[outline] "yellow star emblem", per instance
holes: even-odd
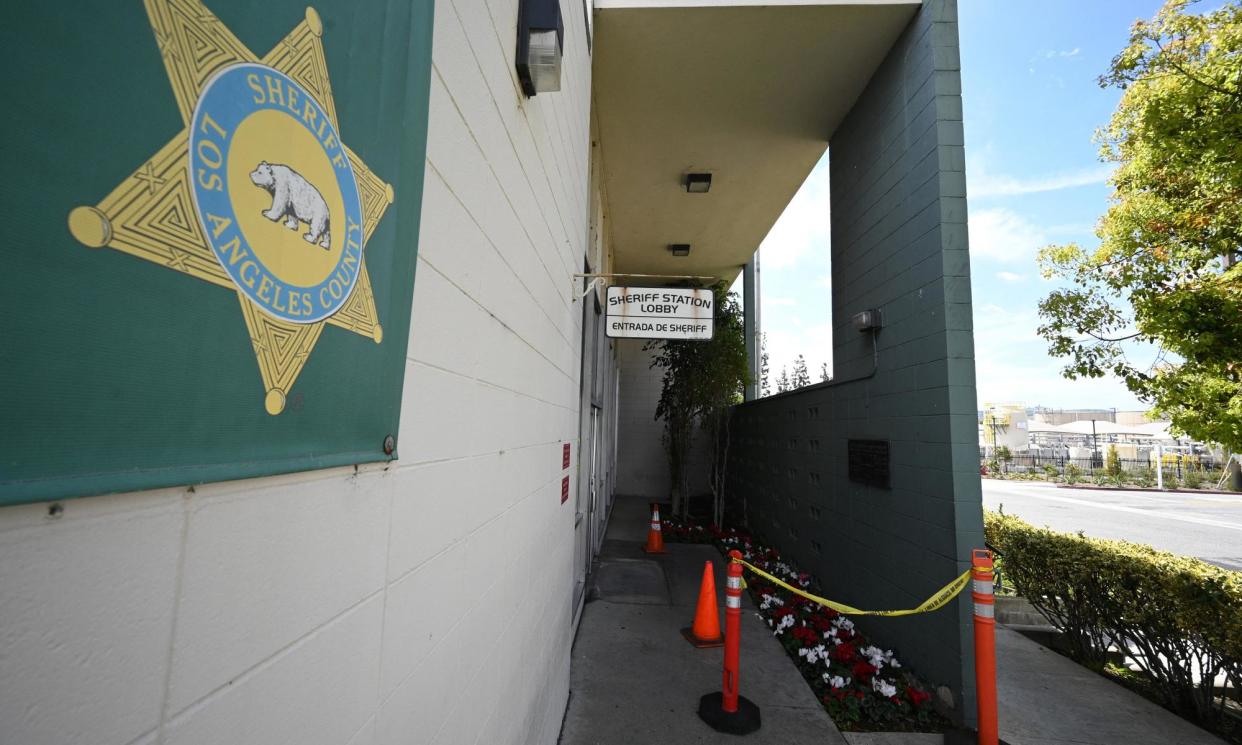
[[[307,8],[304,20],[261,59],[251,52],[198,0],[146,0],[146,8],[185,128],[95,206],[78,206],[69,213],[69,230],[78,241],[90,247],[108,247],[236,292],[266,392],[265,407],[270,415],[282,413],[290,391],[327,323],[381,342],[383,335],[362,250],[394,198],[393,187],[377,177],[353,151],[333,138],[339,128],[322,44],[323,24],[314,8]],[[359,221],[338,215],[330,227],[321,221],[317,232],[310,219],[291,206],[281,215],[275,201],[262,220],[255,210],[238,211],[236,231],[246,220],[263,226],[252,230],[288,232],[278,240],[298,240],[302,223],[309,226],[301,252],[276,259],[284,268],[299,262],[337,260],[337,267],[352,268],[347,281],[332,286],[334,301],[313,322],[297,322],[272,311],[283,309],[278,291],[275,305],[256,302],[255,290],[243,288],[236,265],[230,267],[224,247],[214,241],[231,226],[222,219],[202,212],[202,187],[211,183],[202,175],[192,181],[191,166],[196,108],[217,75],[246,62],[258,70],[270,69],[278,91],[290,91],[287,103],[295,118],[305,104],[305,128],[314,135],[316,111],[329,121],[318,126],[318,137],[340,153],[331,163],[355,182]],[[288,288],[320,280],[327,293],[329,270]],[[257,169],[239,189],[262,186]],[[254,247],[256,256],[265,252],[270,263],[274,250],[260,241]],[[310,188],[328,215],[332,197],[325,201],[311,184]],[[293,88],[314,100],[315,106],[297,101]],[[210,133],[215,124],[208,115],[200,130]],[[285,297],[295,316],[299,311],[296,298]],[[258,83],[251,82],[258,97],[265,96]],[[214,152],[199,148],[210,164]],[[315,272],[298,267],[299,277]],[[200,138],[199,146],[213,144]],[[313,315],[304,303],[305,315]]]

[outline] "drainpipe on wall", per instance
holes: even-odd
[[[745,265],[743,271],[743,302],[745,345],[747,360],[747,367],[752,381],[745,386],[744,401],[751,401],[759,398],[760,390],[761,356],[759,306],[759,253],[757,249],[751,261]]]

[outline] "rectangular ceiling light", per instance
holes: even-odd
[[[682,257],[690,255],[690,244],[669,244],[668,249],[672,254],[674,256]]]
[[[688,193],[707,193],[710,189],[712,181],[712,173],[688,173],[685,177],[685,188]]]

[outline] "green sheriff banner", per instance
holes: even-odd
[[[5,72],[4,164],[3,333],[0,337],[0,505],[248,477],[395,458],[417,247],[426,143],[433,0],[326,0],[313,6],[282,0],[135,0],[62,4],[29,0],[7,9],[1,58]]]

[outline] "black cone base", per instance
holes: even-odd
[[[977,745],[978,741],[978,734],[976,730],[972,729],[955,729],[946,732],[944,738],[945,745]],[[999,745],[1010,745],[1004,739],[998,739]]]
[[[737,712],[724,712],[722,708],[723,696],[722,692],[712,692],[701,697],[698,713],[702,720],[717,731],[737,735],[745,735],[758,730],[762,726],[759,707],[744,697],[739,696]]]

